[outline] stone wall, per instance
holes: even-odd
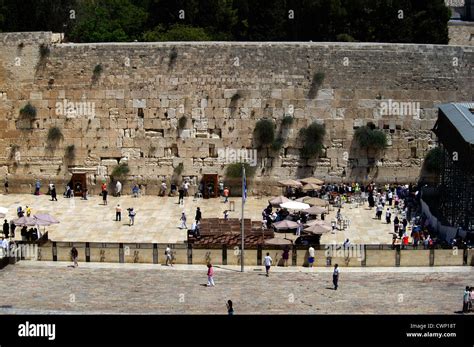
[[[311,175],[339,182],[344,172],[347,180],[414,181],[418,176],[423,155],[436,142],[431,131],[437,117],[436,105],[443,102],[472,100],[474,48],[465,46],[359,43],[240,43],[233,42],[169,43],[52,44],[52,33],[0,33],[0,175],[9,177],[12,191],[30,192],[34,178],[52,179],[58,184],[68,181],[73,167],[94,170],[88,176],[91,191],[96,192],[103,177],[108,177],[117,164],[127,162],[131,169],[125,188],[133,181],[146,185],[147,194],[155,194],[162,179],[170,180],[177,166],[183,164],[183,176],[198,179],[204,173],[224,174],[225,166],[218,156],[219,149],[255,149],[252,133],[256,122],[263,117],[272,118],[279,133],[284,115],[293,116],[294,122],[282,133],[286,140],[281,151],[259,150],[254,189],[269,193],[281,192],[273,186],[278,179]],[[327,132],[321,158],[305,160],[299,157],[298,131],[314,121],[324,123]],[[381,155],[359,150],[353,140],[354,129],[371,121],[388,134],[389,146]],[[398,115],[392,106],[385,114],[383,107],[401,102],[419,104],[420,112]],[[36,107],[37,115],[33,121],[21,119],[19,111],[28,101]],[[58,142],[47,141],[47,133],[51,127],[58,127],[64,137]],[[75,156],[66,155],[67,147],[74,145]],[[179,129],[179,117],[188,119],[183,129]],[[41,53],[40,44],[49,46]],[[313,78],[318,72],[322,81]]]
[[[448,23],[449,37],[449,45],[457,45],[474,46],[474,22],[456,21],[451,21]]]

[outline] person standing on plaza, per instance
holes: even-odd
[[[272,263],[272,258],[270,257],[270,253],[267,252],[265,257],[264,258],[264,263],[266,271],[266,277],[269,277],[269,273]]]
[[[115,189],[116,191],[116,196],[119,197],[121,196],[122,184],[121,182],[117,180]]]
[[[6,239],[7,238],[9,237],[9,233],[10,227],[7,221],[7,219],[4,220],[3,229],[3,233]]]
[[[335,264],[335,266],[333,272],[333,278],[334,290],[337,290],[338,286],[339,275],[340,271],[339,272],[338,264]]]
[[[166,266],[173,266],[172,261],[172,255],[170,247],[170,245],[169,244],[165,250],[166,263],[165,261]]]
[[[164,181],[162,181],[160,189],[160,193],[159,196],[164,197],[166,193],[167,187],[166,182]]]
[[[107,190],[103,190],[102,193],[103,201],[103,205],[107,205],[107,200],[108,192]]]
[[[463,296],[463,307],[462,311],[463,313],[467,313],[468,311],[470,296],[470,287],[468,286],[466,286]]]
[[[180,229],[187,229],[186,220],[186,216],[184,211],[183,210],[180,220],[181,222]]]
[[[71,257],[73,261],[73,266],[74,268],[78,267],[78,252],[76,248],[74,246],[71,250]]]
[[[184,190],[184,196],[188,197],[189,195],[189,191],[190,183],[187,181],[186,180],[183,186]]]
[[[391,207],[392,206],[393,194],[391,190],[389,190],[387,195],[388,199],[388,205]]]
[[[221,178],[219,181],[219,194],[222,198],[223,197],[224,187],[224,183]]]
[[[57,199],[57,195],[56,188],[54,184],[52,184],[51,187],[51,201],[58,201]]]
[[[212,264],[210,263],[207,265],[208,269],[207,273],[208,279],[207,287],[208,286],[215,286],[214,280],[213,278],[214,274],[214,270]]]
[[[283,266],[286,267],[288,266],[289,252],[290,251],[288,246],[285,246],[285,247],[282,254],[283,262]]]
[[[122,207],[121,209],[120,204],[117,204],[115,211],[116,209],[116,217],[115,221],[121,221],[121,217]]]
[[[309,267],[313,267],[315,256],[315,249],[314,249],[311,244],[308,250],[309,255],[308,260]]]
[[[136,212],[135,212],[133,207],[132,207],[128,209],[129,215],[129,226],[135,225],[134,224],[134,219],[136,215]]]
[[[178,191],[179,195],[178,205],[179,204],[184,204],[184,188],[182,187],[180,187]]]
[[[35,195],[39,195],[40,193],[40,188],[41,186],[40,181],[41,180],[37,179],[35,185]]]
[[[391,224],[391,213],[390,208],[387,208],[386,213],[386,222],[387,224]]]
[[[27,217],[30,217],[32,212],[32,209],[28,206],[26,206],[26,213]]]
[[[227,203],[228,201],[229,194],[229,190],[228,187],[225,187],[224,192],[223,190],[224,198],[224,203]]]
[[[234,315],[234,313],[233,304],[231,300],[228,300],[227,303],[226,307],[227,306],[228,315]]]
[[[202,214],[200,208],[201,207],[197,207],[195,218],[195,220],[198,224],[200,222],[202,218]]]
[[[15,232],[16,226],[13,220],[11,220],[10,223],[10,234],[11,238],[15,238]]]

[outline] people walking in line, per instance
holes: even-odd
[[[182,214],[180,220],[181,222],[180,229],[187,229],[186,221],[186,217],[185,212],[182,212]]]
[[[311,245],[308,250],[309,258],[308,256],[308,261],[309,267],[313,267],[315,256],[315,250]]]
[[[337,290],[338,286],[339,275],[339,271],[338,264],[335,264],[334,270],[333,273],[333,278],[334,290]]]
[[[121,221],[121,215],[122,209],[119,203],[116,207],[116,217],[115,221]]]
[[[272,258],[270,257],[270,253],[267,252],[265,257],[264,258],[264,263],[266,271],[266,276],[269,277],[270,268],[272,264]]]
[[[210,263],[207,265],[208,269],[207,273],[208,279],[207,287],[208,286],[215,286],[214,280],[213,278],[214,274],[214,270],[212,264]]]
[[[227,303],[226,307],[227,306],[228,315],[234,315],[234,313],[233,304],[231,300],[228,300]]]
[[[73,266],[74,268],[78,267],[78,252],[76,248],[74,246],[71,250],[71,257],[73,262]]]
[[[165,261],[166,266],[173,266],[172,261],[172,255],[171,250],[169,244],[165,250]]]

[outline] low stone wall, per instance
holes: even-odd
[[[361,255],[352,255],[336,254],[329,258],[322,244],[315,252],[315,259],[314,266],[327,266],[331,267],[337,264],[342,267],[390,267],[399,266],[403,267],[416,266],[460,266],[465,265],[474,266],[474,250],[457,250],[443,249],[427,250],[423,249],[393,250],[386,245],[382,245],[379,249],[365,249]],[[78,250],[79,262],[143,263],[163,264],[166,260],[165,255],[166,244],[130,244],[108,243],[86,243],[48,242],[38,248],[38,260],[49,261],[71,261],[70,251],[73,246]],[[211,263],[217,265],[241,265],[240,249],[215,247],[211,248],[189,247],[185,244],[170,244],[174,264],[204,264]],[[273,264],[277,266],[283,266],[283,248],[253,248],[245,250],[245,266],[258,266],[263,265],[263,259],[268,251],[273,260]],[[291,249],[289,253],[288,266],[308,266],[308,249],[298,246]]]

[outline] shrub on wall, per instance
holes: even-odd
[[[374,123],[369,123],[365,126],[359,127],[355,132],[354,137],[358,144],[360,148],[377,150],[381,150],[387,147],[388,143],[386,135],[382,130],[376,129]]]
[[[225,176],[228,178],[241,178],[242,176],[242,163],[231,163],[233,164],[228,164],[225,171]],[[243,163],[244,168],[245,166],[246,177],[252,177],[254,176],[256,171],[256,167],[252,165],[251,167],[249,163]]]
[[[435,147],[428,151],[425,157],[424,162],[424,166],[428,172],[435,173],[440,173],[441,169],[443,165],[443,152],[442,148],[438,147]]]
[[[315,98],[324,80],[325,76],[326,75],[322,72],[316,72],[312,77],[312,79],[309,92],[308,93],[308,98],[311,99]]]
[[[29,102],[21,109],[20,110],[20,115],[23,119],[24,118],[32,120],[35,119],[37,112],[35,106],[31,105],[31,103]]]
[[[174,169],[174,174],[178,176],[180,176],[182,173],[184,169],[184,165],[183,163],[179,163],[177,167],[175,168]]]
[[[130,169],[127,163],[123,163],[118,165],[113,169],[111,176],[114,178],[117,178],[126,176],[130,171]]]
[[[185,128],[187,124],[187,120],[186,116],[182,115],[184,116],[181,116],[178,120],[178,127],[179,129],[183,129]]]
[[[281,125],[284,127],[289,126],[291,126],[293,124],[294,120],[295,119],[291,116],[287,116],[289,115],[283,117]]]
[[[69,145],[66,147],[65,154],[65,158],[69,160],[74,160],[75,158],[76,152],[75,145]]]
[[[56,143],[63,139],[63,135],[61,131],[58,127],[53,127],[49,129],[47,137],[48,142],[52,143]]]
[[[303,146],[301,150],[301,156],[305,158],[309,158],[314,157],[320,155],[323,148],[323,143],[326,132],[324,125],[314,122],[306,128],[302,128],[300,131],[300,137],[303,142]]]
[[[271,120],[267,119],[260,119],[256,124],[254,131],[254,137],[259,147],[271,145],[273,142],[275,137],[274,126],[273,122]]]

